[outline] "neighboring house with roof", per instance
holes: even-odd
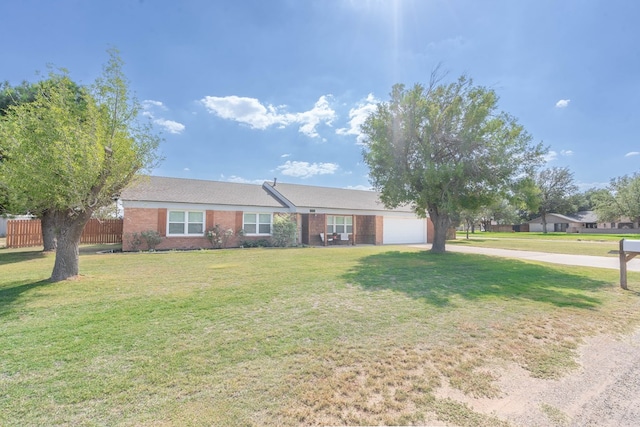
[[[552,232],[587,233],[613,233],[630,232],[636,229],[636,224],[628,220],[622,219],[615,222],[598,222],[598,218],[594,211],[581,211],[573,215],[565,215],[550,213],[546,214],[547,226],[547,231]],[[529,221],[529,232],[543,232],[542,221],[542,216]]]
[[[568,216],[555,213],[546,213],[547,232],[567,232],[569,228],[574,229],[584,227],[597,228],[597,220],[592,211],[584,211],[589,213],[588,217],[584,212],[579,216]],[[539,217],[529,221],[529,232],[542,232],[543,230],[542,217]]]
[[[229,246],[239,246],[242,240],[256,240],[270,238],[274,215],[292,215],[298,226],[298,243],[312,245],[325,245],[329,243],[374,244],[395,244],[426,243],[431,241],[433,227],[430,220],[418,218],[409,206],[387,210],[380,201],[377,192],[279,183],[265,183],[261,185],[150,176],[142,178],[124,190],[121,196],[124,212],[123,237],[123,250],[133,250],[129,236],[149,230],[157,231],[164,239],[157,249],[183,249],[212,247],[204,233],[216,225],[233,231],[234,235],[229,242]],[[243,230],[243,236],[238,235],[238,230]]]

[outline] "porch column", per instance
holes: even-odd
[[[351,243],[352,245],[356,245],[356,215],[352,215],[352,239]]]
[[[323,213],[324,223],[323,233],[325,237],[323,242],[324,246],[327,246],[328,237],[327,226],[327,215]]]

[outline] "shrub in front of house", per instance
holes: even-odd
[[[146,244],[148,251],[155,251],[156,247],[161,243],[163,239],[159,232],[155,230],[147,230],[140,233],[140,237],[142,241]]]
[[[272,242],[268,239],[258,239],[256,240],[243,240],[240,245],[240,247],[245,248],[271,247],[273,246]]]
[[[226,248],[234,234],[233,230],[229,229],[225,229],[218,224],[208,230],[206,234],[207,239],[211,242],[213,248],[215,249]]]
[[[141,246],[143,242],[140,234],[136,232],[132,233],[127,233],[126,236],[127,239],[132,252],[133,251],[136,252],[140,250],[140,246]]]
[[[296,246],[297,228],[297,224],[290,215],[275,215],[273,219],[272,232],[272,240],[273,246],[280,247]]]

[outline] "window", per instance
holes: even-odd
[[[353,227],[352,222],[353,218],[350,216],[327,216],[327,234],[340,233],[353,233]]]
[[[168,211],[168,235],[204,235],[204,213],[200,211]]]
[[[244,213],[243,218],[243,230],[246,235],[271,235],[271,224],[272,218],[271,214],[253,213]]]

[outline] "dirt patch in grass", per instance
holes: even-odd
[[[286,419],[293,419],[304,425],[439,425],[499,426],[507,424],[492,415],[475,412],[468,404],[446,398],[440,399],[435,398],[435,390],[442,385],[442,375],[433,363],[428,351],[417,349],[397,349],[366,354],[352,348],[345,348],[320,356],[314,355],[315,367],[290,377],[287,382],[295,385],[292,393],[301,397],[297,405],[285,408],[282,415]]]
[[[587,425],[610,426],[636,426],[640,415],[640,385],[637,380],[640,370],[640,361],[637,356],[640,345],[640,330],[633,334],[624,336],[600,335],[588,338],[578,348],[577,368],[557,379],[544,379],[532,377],[528,371],[514,363],[507,363],[496,371],[499,376],[497,386],[501,391],[500,396],[495,398],[476,398],[444,384],[437,390],[436,397],[440,399],[451,399],[469,406],[475,412],[498,417],[518,426],[583,426]]]

